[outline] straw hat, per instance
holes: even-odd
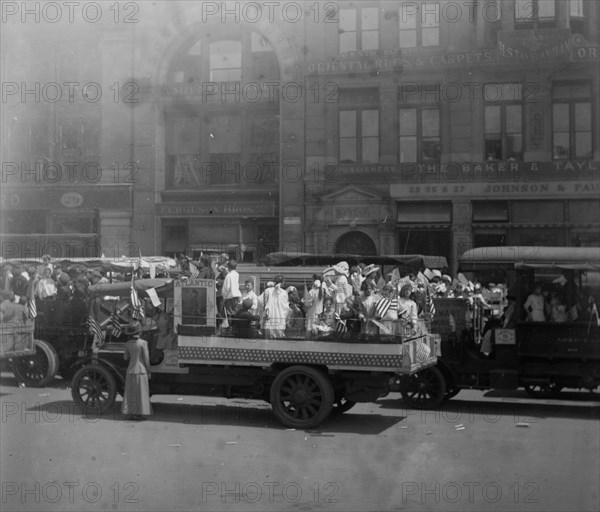
[[[376,266],[375,264],[371,264],[364,268],[363,273],[363,274],[366,278],[367,276],[380,270],[380,267]]]
[[[134,336],[140,334],[142,331],[142,327],[140,322],[138,321],[134,321],[125,325],[123,330],[124,334],[128,335],[129,336]]]

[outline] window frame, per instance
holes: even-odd
[[[551,114],[552,118],[551,125],[551,136],[552,160],[557,161],[580,160],[584,160],[593,158],[595,148],[594,143],[595,139],[594,134],[594,120],[591,114],[589,130],[591,141],[590,155],[586,156],[577,156],[577,133],[582,133],[583,131],[577,131],[576,114],[576,104],[589,104],[590,108],[589,111],[592,112],[594,107],[592,89],[592,83],[588,81],[558,81],[552,83],[551,103],[552,105]],[[556,156],[555,149],[555,133],[565,133],[564,131],[558,132],[555,128],[555,120],[554,109],[555,105],[567,105],[569,126],[568,130],[569,140],[569,148],[566,156],[562,157]],[[579,86],[587,86],[589,95],[587,98],[583,98],[567,96],[554,98],[554,90],[560,86]]]
[[[344,7],[340,9],[340,17],[343,11],[354,11],[356,16],[354,30],[340,30],[338,40],[338,53],[340,54],[355,51],[361,51],[378,50],[381,48],[380,31],[380,13],[378,7],[370,6],[363,6],[359,7]],[[362,11],[368,9],[375,10],[377,14],[377,28],[373,29],[363,29]],[[348,33],[352,32],[356,34],[356,43],[354,49],[342,50],[342,34]],[[376,32],[377,48],[364,48],[364,42],[363,35],[367,32]]]
[[[514,0],[514,17],[513,17],[515,29],[531,29],[554,28],[557,26],[557,15],[559,12],[558,6],[556,0]],[[544,4],[548,5],[552,4],[553,8],[553,16],[545,16],[540,18],[539,11],[540,2],[544,2]],[[519,12],[519,4],[526,6],[531,6],[531,15],[527,18],[518,18]]]
[[[380,143],[381,131],[381,116],[379,106],[365,106],[352,107],[348,106],[340,107],[338,111],[338,163],[344,165],[344,164],[353,165],[374,165],[379,163],[381,147]],[[341,153],[342,147],[341,112],[354,112],[356,115],[356,127],[354,137],[343,137],[346,139],[356,139],[356,162],[343,162]],[[363,135],[363,118],[362,113],[368,111],[372,111],[377,113],[377,136],[367,136]],[[362,140],[366,138],[376,138],[377,142],[377,158],[376,162],[363,162],[363,154],[364,144]]]
[[[440,163],[441,159],[441,110],[439,104],[412,104],[408,103],[398,107],[398,162],[401,164],[406,163],[429,164]],[[401,133],[401,120],[400,116],[403,110],[416,110],[416,146],[415,151],[416,157],[416,161],[403,160],[402,155],[402,147],[401,140],[403,136]],[[439,147],[439,152],[437,160],[428,160],[424,159],[424,139],[429,139],[433,137],[425,137],[423,134],[423,111],[436,111],[438,116],[438,122],[437,126],[438,130],[437,140]]]
[[[483,138],[483,152],[485,161],[504,161],[513,159],[516,161],[523,161],[526,150],[525,136],[526,132],[526,111],[523,96],[523,84],[520,82],[504,82],[498,83],[490,82],[483,85],[484,89],[483,116],[483,128],[482,132]],[[501,153],[500,158],[494,157],[490,158],[487,148],[488,137],[486,112],[488,107],[500,107],[500,133]],[[520,118],[521,154],[519,159],[508,155],[508,142],[510,133],[520,133],[518,132],[507,132],[508,123],[507,118],[507,109],[513,106],[520,106]],[[518,100],[514,97],[505,99],[503,98],[491,100],[487,99],[486,86],[491,85],[500,86],[505,85],[508,89],[512,85],[519,85]]]
[[[441,46],[441,16],[440,11],[442,2],[433,0],[421,0],[416,4],[418,7],[415,16],[415,28],[403,28],[403,23],[405,16],[404,9],[400,7],[398,27],[398,43],[399,49],[416,48],[435,48]],[[425,25],[427,18],[423,20],[423,14],[422,5],[433,5],[437,8],[435,15],[437,20],[436,24],[430,27]],[[437,44],[423,44],[423,32],[430,29],[437,29]],[[415,31],[415,44],[410,46],[402,44],[402,34],[408,32]],[[432,15],[429,12],[426,17]]]

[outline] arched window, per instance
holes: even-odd
[[[338,254],[353,254],[367,256],[372,256],[377,255],[377,249],[375,244],[369,236],[362,232],[358,231],[352,231],[347,233],[346,233],[339,238],[336,244],[335,253]]]
[[[224,40],[226,41],[218,41],[210,44],[210,81],[216,82],[233,81],[238,81],[242,79],[242,46],[240,41]]]

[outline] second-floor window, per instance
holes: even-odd
[[[401,108],[399,112],[399,139],[400,163],[408,162],[429,163],[439,162],[440,154],[439,110],[434,107],[412,107],[410,108]]]
[[[379,49],[379,12],[377,7],[370,7],[369,8],[351,9],[340,9],[339,37],[339,49],[340,53],[359,50],[370,50]]]
[[[412,2],[404,4],[401,4],[399,12],[399,48],[440,46],[440,9],[439,2],[423,2],[419,3]]]
[[[589,84],[565,83],[553,84],[552,93],[552,100],[553,106],[552,113],[553,159],[591,159],[593,155],[592,118],[591,88]]]
[[[555,0],[515,0],[515,28],[521,28],[525,29],[532,28],[551,28],[555,26],[556,20],[556,7]]]
[[[340,110],[339,115],[339,159],[340,163],[355,163],[368,164],[377,163],[379,159],[379,111],[376,109],[354,109],[352,110]]]
[[[484,124],[485,156],[486,160],[522,160],[524,151],[523,144],[523,122],[522,87],[520,83],[496,83],[484,85]]]

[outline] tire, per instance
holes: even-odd
[[[409,376],[403,376],[401,383],[401,394],[406,404],[415,409],[426,409],[438,407],[442,402],[446,394],[446,384],[442,373],[436,367],[431,367]]]
[[[559,383],[552,379],[551,379],[541,384],[529,384],[525,385],[525,389],[528,394],[533,397],[538,398],[552,398],[558,396],[562,390],[563,386]]]
[[[270,392],[270,401],[275,415],[282,424],[288,427],[305,429],[315,427],[324,421],[332,411],[334,399],[334,393],[332,385],[328,377],[318,370],[307,366],[295,365],[284,369],[276,376],[271,385]]]
[[[348,400],[344,397],[338,399],[334,402],[331,414],[341,414],[349,410],[356,405],[355,401]]]
[[[58,355],[54,347],[47,342],[35,339],[34,343],[37,353],[31,356],[26,356],[15,358],[12,365],[13,372],[17,380],[31,387],[42,387],[49,383],[55,378],[59,366]]]
[[[98,364],[84,366],[79,369],[73,377],[71,388],[72,397],[75,402],[84,412],[93,411],[97,413],[103,413],[112,407],[115,401],[117,393],[117,386],[116,381],[110,370],[103,366]]]

